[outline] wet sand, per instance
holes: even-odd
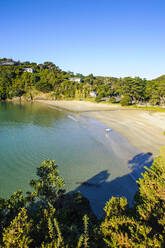
[[[165,130],[165,112],[154,112],[142,110],[127,109],[118,105],[110,105],[99,103],[95,103],[83,101],[56,101],[42,100],[38,100],[38,101],[46,104],[55,106],[71,111],[73,111],[87,117],[90,117],[104,124],[108,127],[113,129],[122,135],[127,138],[130,143],[144,152],[151,152],[154,156],[159,154],[159,150],[161,146],[165,145],[165,136],[163,133]]]

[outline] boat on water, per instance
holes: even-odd
[[[108,128],[105,129],[106,132],[109,132],[113,129]]]

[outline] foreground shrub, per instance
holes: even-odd
[[[122,106],[127,106],[132,104],[132,101],[130,97],[128,96],[124,96],[121,100],[121,102],[120,102]]]
[[[101,226],[101,230],[103,237],[104,242],[105,240],[105,247],[131,247],[146,247],[150,248],[155,247],[161,247],[162,241],[162,237],[161,235],[153,234],[153,231],[151,227],[146,225],[142,222],[136,219],[136,216],[129,215],[129,211],[128,213],[126,209],[128,207],[126,199],[122,198],[112,198],[106,205],[104,209],[105,211],[105,219],[102,223]]]
[[[9,226],[9,227],[6,228],[3,233],[3,241],[4,247],[8,248],[28,248],[30,244],[32,241],[29,235],[29,233],[31,226],[31,222],[29,221],[28,220],[27,214],[25,209],[24,208],[19,212],[18,216],[16,216]]]
[[[133,208],[128,207],[127,199],[120,197],[112,197],[106,204],[104,209],[105,214],[100,220],[96,220],[90,208],[88,200],[83,197],[80,193],[69,194],[65,194],[63,189],[64,183],[63,179],[58,174],[57,166],[53,160],[45,160],[37,170],[38,179],[32,180],[31,184],[36,191],[28,193],[26,198],[23,197],[21,190],[16,193],[8,200],[0,199],[0,211],[1,225],[0,248],[14,248],[18,247],[23,248],[43,247],[52,248],[102,248],[106,247],[119,248],[165,248],[165,147],[161,149],[159,158],[155,159],[151,167],[143,174],[143,178],[138,181],[139,189],[135,196]]]
[[[155,159],[150,169],[143,174],[143,178],[139,180],[138,185],[139,183],[139,190],[135,198],[136,203],[135,208],[136,206],[136,211],[140,220],[144,221],[147,224],[153,227],[155,232],[165,234],[165,148],[162,148],[160,152],[161,154],[162,155]]]
[[[113,96],[112,96],[109,101],[111,103],[116,103],[116,98]]]

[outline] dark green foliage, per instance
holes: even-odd
[[[1,198],[0,201],[0,217],[1,225],[0,227],[3,228],[7,225],[8,225],[11,220],[16,216],[21,209],[22,208],[26,205],[26,200],[24,196],[22,195],[22,191],[20,190],[16,191],[18,192],[13,193],[9,199],[7,200]]]
[[[124,96],[121,100],[121,102],[120,102],[122,106],[128,106],[132,104],[132,102],[131,97],[127,96]]]
[[[112,96],[109,101],[112,103],[116,103],[116,98],[113,96]]]
[[[34,188],[34,192],[27,193],[28,195],[28,199],[33,199],[34,201],[35,197],[37,197],[45,202],[48,202],[52,204],[64,193],[63,186],[64,188],[64,180],[63,178],[59,176],[59,172],[55,163],[55,161],[51,160],[47,159],[49,160],[45,160],[42,164],[37,170],[37,175],[39,178],[40,179],[32,180],[31,179],[30,185]]]
[[[154,80],[150,81],[147,82],[146,89],[146,95],[149,99],[150,103],[153,105],[165,104],[165,76],[161,76],[163,77],[160,77]]]
[[[36,90],[39,96],[41,91],[45,94],[52,93],[48,97],[54,99],[81,99],[90,97],[90,92],[93,91],[97,92],[96,102],[100,102],[103,97],[110,97],[110,102],[115,102],[115,97],[129,96],[131,100],[134,104],[138,104],[148,102],[153,105],[165,105],[165,76],[152,80],[147,81],[146,79],[142,79],[138,77],[133,78],[129,77],[121,78],[120,79],[112,77],[102,77],[98,76],[96,77],[92,74],[85,76],[78,74],[76,76],[71,72],[66,72],[59,69],[60,68],[51,62],[45,62],[42,64],[31,63],[27,61],[22,63],[19,61],[11,65],[0,65],[0,100],[4,100],[8,98],[19,97],[25,96],[24,97],[29,100],[29,95],[31,100],[37,96]],[[82,83],[72,82],[68,79],[71,77],[81,77]],[[30,68],[34,69],[34,73],[25,72],[23,68]],[[12,62],[12,59],[1,59],[0,62]]]
[[[40,81],[35,84],[37,90],[44,92],[44,93],[51,92],[53,88],[52,84],[51,84],[48,82],[40,82]]]
[[[101,220],[97,220],[90,209],[89,201],[79,193],[69,194],[64,194],[63,187],[64,183],[63,179],[59,177],[55,161],[45,160],[37,170],[38,179],[30,181],[35,190],[24,199],[21,191],[14,193],[8,200],[0,199],[0,219],[1,223],[0,236],[0,247],[7,248],[15,248],[19,247],[29,248],[33,247],[62,248],[100,248],[104,247],[123,248],[157,248],[165,248],[165,146],[160,150],[160,156],[154,160],[152,165],[139,181],[139,189],[135,197],[133,208],[129,207],[126,198],[112,197],[106,204],[105,209],[105,215]]]
[[[16,217],[12,220],[10,224],[3,232],[3,241],[4,247],[8,248],[26,248],[30,247],[32,240],[29,235],[30,229],[32,227],[32,223],[29,221],[28,220],[27,212],[23,207]]]
[[[143,174],[143,178],[139,180],[139,190],[136,195],[134,205],[132,210],[128,208],[126,199],[118,198],[113,198],[106,204],[105,211],[105,219],[101,225],[101,230],[107,247],[151,247],[164,247],[165,243],[165,176],[165,147],[161,149],[161,156],[155,159],[150,169]]]
[[[148,171],[143,174],[143,178],[139,180],[138,185],[139,183],[139,190],[137,194],[135,199],[136,203],[136,210],[139,217],[142,220],[153,227],[155,230],[165,234],[165,148],[161,148],[161,156],[154,160],[154,161],[151,167]]]
[[[157,234],[153,234],[152,227],[148,226],[144,223],[139,221],[135,214],[134,216],[130,215],[126,207],[128,208],[126,199],[122,198],[112,198],[106,205],[105,210],[106,216],[105,214],[105,219],[102,223],[101,226],[101,230],[103,237],[104,242],[105,240],[105,247],[151,247],[149,248],[156,247],[161,247],[162,241],[162,236]]]
[[[145,94],[146,80],[142,79],[138,77],[133,78],[129,77],[127,77],[119,80],[119,84],[120,86],[119,91],[122,95],[126,95],[130,97],[133,101],[141,101],[145,99]]]
[[[102,98],[103,97],[99,95],[97,96],[96,96],[95,100],[96,102],[100,102]]]

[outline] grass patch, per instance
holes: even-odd
[[[139,109],[151,111],[158,112],[165,112],[165,108],[158,106],[147,106],[149,107],[145,106],[142,106],[142,107],[134,105],[128,107],[130,108]]]

